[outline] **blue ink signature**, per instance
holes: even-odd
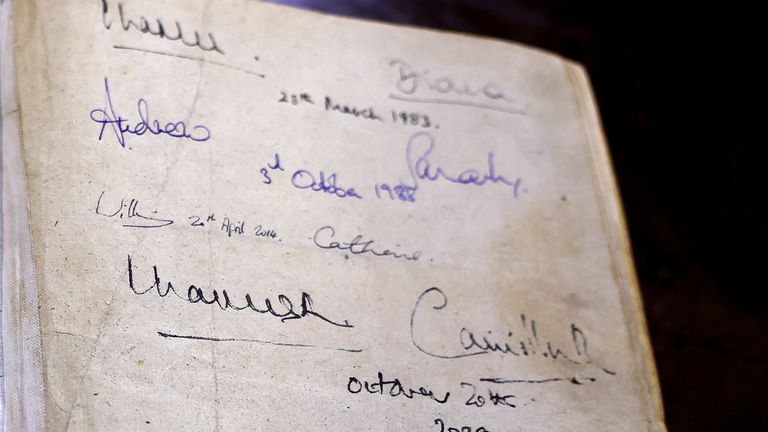
[[[195,125],[188,133],[186,123],[182,121],[168,122],[163,126],[159,120],[149,120],[148,103],[142,98],[137,101],[137,109],[140,120],[133,125],[129,124],[129,121],[116,113],[110,94],[108,79],[104,79],[107,107],[101,109],[97,108],[90,111],[90,119],[102,125],[97,139],[102,140],[106,127],[111,127],[119,144],[124,148],[126,147],[126,134],[136,135],[140,136],[149,133],[156,135],[165,134],[172,137],[189,139],[198,142],[210,140],[211,132],[207,127],[202,125]]]
[[[456,175],[447,173],[443,168],[436,166],[430,161],[430,157],[436,146],[436,139],[429,132],[421,131],[411,135],[406,148],[406,161],[412,183],[401,182],[393,187],[385,183],[375,185],[375,191],[378,198],[382,198],[381,190],[388,193],[383,197],[408,202],[415,202],[417,192],[421,182],[426,181],[434,182],[441,181],[447,181],[454,184],[483,186],[488,183],[499,184],[511,187],[514,199],[520,196],[522,180],[519,176],[513,180],[496,173],[493,153],[489,151],[487,159],[488,163],[487,171],[482,173],[479,169],[470,168],[462,171]],[[415,149],[422,142],[426,142],[426,149],[419,153]]]

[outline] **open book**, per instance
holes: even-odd
[[[249,1],[6,0],[2,6],[3,308],[4,425],[6,431],[474,431],[664,431],[656,377],[618,195],[589,83],[581,67],[557,56],[507,42],[345,19]]]

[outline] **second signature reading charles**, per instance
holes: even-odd
[[[128,255],[127,266],[128,281],[131,291],[137,295],[144,295],[152,291],[156,292],[159,297],[163,298],[172,293],[181,300],[194,304],[199,303],[218,306],[222,310],[229,310],[238,311],[249,310],[263,315],[267,314],[277,318],[282,322],[302,319],[308,316],[312,316],[326,323],[337,327],[350,328],[354,327],[348,320],[338,321],[333,320],[314,310],[313,305],[313,300],[308,293],[302,292],[298,311],[288,296],[280,294],[276,297],[280,306],[275,305],[268,297],[263,300],[263,308],[258,307],[254,302],[250,293],[244,294],[244,299],[238,304],[225,289],[220,290],[212,289],[207,297],[203,289],[190,284],[185,295],[178,292],[171,281],[165,283],[161,282],[157,266],[152,266],[153,275],[152,284],[146,289],[137,288],[134,279],[134,266],[130,255]]]

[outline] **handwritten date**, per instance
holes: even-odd
[[[486,428],[481,426],[476,429],[470,426],[466,426],[456,427],[449,426],[446,428],[445,422],[440,418],[436,418],[433,423],[438,426],[440,432],[490,432]]]

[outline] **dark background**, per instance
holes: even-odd
[[[584,64],[588,69],[600,108],[624,204],[661,384],[668,428],[672,431],[749,431],[768,427],[768,399],[764,385],[768,383],[768,321],[764,312],[767,284],[759,276],[767,265],[765,217],[759,217],[767,185],[762,171],[768,170],[763,149],[766,139],[756,131],[764,124],[765,100],[758,78],[766,79],[765,66],[758,66],[766,50],[758,45],[761,15],[736,3],[702,2],[689,6],[652,2],[614,2],[613,6],[590,2],[538,1],[337,1],[277,1],[339,14],[497,37],[547,49]]]

